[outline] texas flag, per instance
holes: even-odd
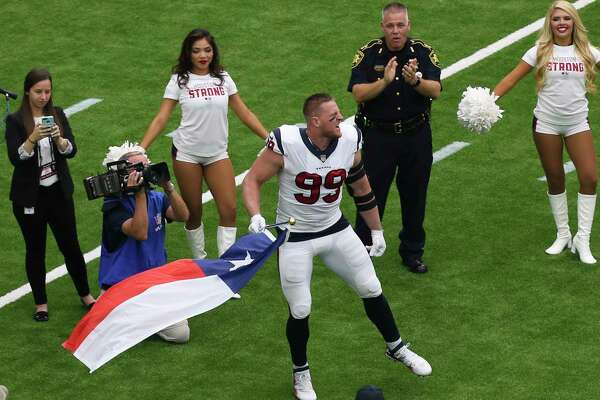
[[[276,239],[270,232],[266,231],[262,233],[245,235],[237,241],[217,260],[200,260],[182,259],[132,276],[113,286],[100,297],[92,309],[76,326],[68,339],[63,343],[64,347],[89,368],[91,373],[121,353],[152,335],[173,324],[208,311],[221,305],[242,289],[253,277],[272,253],[285,241],[286,234],[282,234]]]

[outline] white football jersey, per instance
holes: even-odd
[[[283,156],[284,165],[279,174],[279,195],[276,222],[285,222],[292,216],[297,223],[289,228],[291,232],[318,232],[329,227],[341,218],[340,204],[344,183],[354,160],[355,153],[362,148],[362,134],[351,123],[341,123],[340,128],[343,136],[333,141],[325,150],[318,149],[307,136],[306,129],[293,125],[284,125],[271,132],[267,141],[267,147]]]

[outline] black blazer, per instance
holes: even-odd
[[[18,148],[26,141],[28,136],[20,113],[13,113],[6,118],[6,130],[5,134],[9,159],[14,166],[9,199],[18,205],[30,207],[36,205],[38,196],[40,175],[38,163],[38,150],[36,146],[34,149],[34,154],[31,158],[24,160],[20,159],[18,152]],[[77,151],[76,143],[66,116],[61,108],[55,107],[62,129],[62,135],[71,142],[73,149],[71,153],[64,155],[60,154],[55,146],[53,146],[57,172],[60,185],[65,198],[72,197],[74,187],[67,163],[66,159],[74,157]]]

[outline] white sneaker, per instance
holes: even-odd
[[[407,367],[415,374],[421,376],[429,376],[432,372],[432,368],[428,362],[422,357],[412,351],[408,348],[410,343],[400,345],[403,347],[396,347],[395,349],[386,351],[386,356],[395,361],[401,362]]]
[[[316,400],[317,397],[312,385],[310,372],[307,366],[306,369],[299,371],[293,373],[293,394],[297,400]]]

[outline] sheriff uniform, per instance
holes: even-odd
[[[371,83],[383,78],[386,64],[396,55],[398,64],[394,80],[375,98],[359,104],[355,121],[364,134],[363,156],[368,177],[376,199],[382,220],[387,197],[392,182],[395,176],[402,209],[402,229],[399,234],[400,244],[399,251],[404,263],[410,266],[422,257],[425,241],[424,221],[427,190],[432,163],[432,138],[430,124],[430,112],[432,99],[421,95],[402,78],[402,66],[408,63],[410,59],[416,59],[418,70],[426,80],[440,81],[440,68],[438,59],[433,49],[421,40],[408,38],[404,47],[398,51],[392,51],[387,48],[383,37],[369,42],[358,50],[353,61],[348,89],[351,93],[354,84]],[[370,230],[357,212],[356,230],[363,243],[370,244]],[[416,86],[421,83],[418,79]]]

